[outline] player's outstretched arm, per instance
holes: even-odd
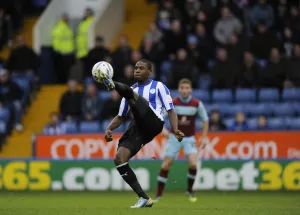
[[[111,122],[108,126],[105,131],[105,138],[107,142],[109,142],[113,140],[112,135],[112,131],[117,128],[124,122],[124,118],[118,115],[117,116],[113,118]]]
[[[175,113],[174,109],[170,109],[168,112],[168,114],[170,122],[172,129],[174,132],[174,134],[178,141],[181,142],[184,136],[184,134],[179,130],[178,129],[178,118],[176,112]]]

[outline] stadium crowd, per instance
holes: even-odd
[[[52,113],[50,123],[45,128],[44,133],[93,132],[102,131],[108,120],[117,113],[120,99],[115,92],[111,94],[104,91],[102,86],[92,81],[90,70],[95,63],[102,60],[110,62],[114,68],[114,79],[130,85],[134,84],[133,75],[133,66],[140,58],[146,58],[153,62],[154,67],[153,78],[163,81],[169,88],[173,89],[172,96],[179,95],[175,90],[180,79],[187,78],[193,81],[194,95],[203,101],[211,116],[211,131],[239,130],[300,129],[299,90],[300,80],[300,27],[299,0],[276,0],[272,1],[258,0],[162,0],[157,1],[158,9],[155,15],[156,21],[150,24],[149,28],[141,42],[140,48],[136,50],[132,48],[126,35],[120,37],[119,44],[115,50],[109,50],[104,44],[105,39],[100,35],[95,38],[95,47],[88,51],[87,40],[84,36],[93,17],[93,11],[89,8],[84,10],[82,19],[78,22],[77,29],[73,26],[67,14],[63,14],[61,19],[54,27],[52,32],[53,40],[53,59],[57,83],[68,83],[68,91],[62,96],[59,113]],[[8,74],[23,91],[23,95],[19,99],[23,108],[28,102],[28,96],[36,82],[37,70],[42,63],[32,49],[26,46],[21,36],[18,39],[18,45],[11,54],[9,58],[3,65],[5,69],[0,74]],[[6,24],[0,9],[0,39],[2,37]],[[30,77],[25,84],[17,76],[21,71]],[[84,91],[77,90],[77,83],[84,83]],[[22,124],[15,120],[14,125]],[[21,118],[13,113],[15,119]]]

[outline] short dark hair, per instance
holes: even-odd
[[[220,114],[220,111],[217,109],[212,109],[210,113],[211,114]]]
[[[146,59],[140,59],[139,62],[142,62],[146,64],[148,70],[152,70],[152,66],[153,68],[152,63],[152,62]]]
[[[181,84],[189,84],[191,88],[192,86],[192,81],[186,78],[184,78],[180,80],[178,84],[178,88]]]

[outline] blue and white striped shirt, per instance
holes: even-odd
[[[163,116],[163,112],[164,108],[167,111],[174,109],[173,101],[172,100],[169,89],[162,83],[158,81],[152,80],[149,81],[149,82],[144,85],[139,85],[137,82],[136,84],[132,86],[135,92],[142,96],[148,101],[149,101],[149,106],[154,112],[162,121],[164,120]],[[119,109],[119,116],[126,116],[129,110],[129,105],[125,98],[123,98]]]

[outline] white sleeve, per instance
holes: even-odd
[[[120,105],[120,106],[118,115],[120,116],[124,116],[122,117],[126,116],[129,110],[129,106],[127,100],[124,98],[123,97]]]
[[[199,103],[198,109],[198,113],[200,118],[204,123],[204,121],[208,121],[209,120],[208,115],[206,109],[201,101]]]
[[[158,95],[161,102],[166,111],[173,110],[174,108],[173,102],[171,97],[169,89],[162,83],[160,81],[158,84]]]

